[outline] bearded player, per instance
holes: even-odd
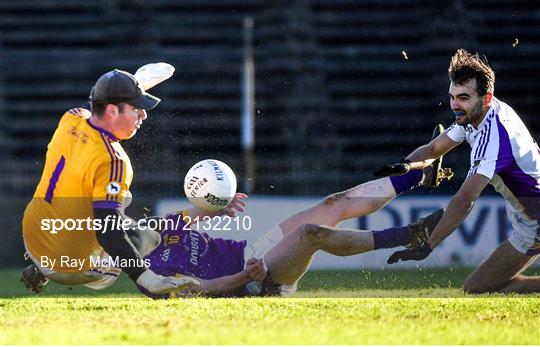
[[[453,196],[442,219],[428,240],[416,248],[396,252],[388,259],[388,263],[411,260],[423,260],[465,220],[483,190],[489,183],[505,198],[507,214],[514,230],[468,278],[463,285],[464,292],[475,294],[490,292],[511,293],[523,293],[540,292],[540,276],[526,276],[521,273],[540,257],[540,148],[518,115],[511,107],[494,97],[495,75],[486,59],[459,48],[451,59],[448,74],[450,82],[449,91],[450,105],[455,115],[455,123],[429,144],[419,147],[408,156],[408,167],[422,167],[424,160],[445,154],[463,142],[468,142],[471,148],[469,172],[459,191]],[[385,174],[399,174],[405,172],[402,165],[393,165],[386,168]]]

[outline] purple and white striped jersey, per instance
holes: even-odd
[[[468,175],[479,174],[486,176],[494,187],[506,200],[509,215],[516,214],[536,223],[540,220],[540,149],[521,119],[510,106],[494,98],[492,104],[485,117],[476,130],[472,125],[462,126],[455,124],[447,129],[447,134],[454,142],[461,142],[465,140],[470,144],[472,149],[470,157],[471,166]]]

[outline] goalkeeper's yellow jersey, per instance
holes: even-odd
[[[90,268],[89,257],[101,255],[103,252],[96,239],[92,224],[88,224],[88,217],[93,218],[93,208],[121,208],[129,194],[129,189],[133,176],[133,171],[129,158],[117,139],[110,133],[91,124],[89,111],[82,108],[70,109],[63,115],[48,147],[42,176],[32,199],[25,211],[22,225],[24,242],[27,250],[39,263],[43,256],[56,261],[53,270],[60,272],[74,272],[85,271]],[[83,266],[72,266],[72,259],[84,260]],[[53,226],[61,226],[60,221],[64,221],[65,228],[61,230],[54,230]]]

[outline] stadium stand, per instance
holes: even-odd
[[[540,3],[521,0],[481,0],[434,2],[425,0],[305,1],[264,1],[110,0],[81,1],[73,0],[22,0],[0,2],[0,134],[2,231],[7,247],[20,247],[18,228],[24,205],[32,194],[42,168],[46,146],[61,114],[66,110],[85,101],[91,86],[99,75],[113,68],[121,68],[132,72],[145,63],[164,60],[177,67],[174,78],[154,90],[165,102],[152,112],[141,133],[125,145],[134,162],[135,176],[133,190],[136,196],[148,197],[147,205],[160,196],[180,196],[183,175],[195,161],[212,157],[225,161],[237,171],[240,182],[243,178],[240,138],[240,81],[242,62],[242,22],[246,15],[254,18],[254,47],[256,74],[256,142],[257,174],[254,192],[259,194],[320,195],[370,179],[375,166],[396,160],[429,138],[435,123],[450,124],[453,120],[448,108],[446,71],[450,55],[460,46],[487,55],[497,74],[496,95],[512,104],[539,139],[540,131],[537,96],[540,52]],[[450,155],[448,160],[463,177],[468,163],[459,155]]]

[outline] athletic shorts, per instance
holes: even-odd
[[[532,256],[540,254],[540,221],[530,219],[517,211],[507,208],[507,214],[513,226],[513,231],[508,240],[515,249],[521,253]]]
[[[275,225],[270,229],[260,236],[252,245],[248,245],[245,249],[244,254],[244,259],[246,263],[249,259],[253,258],[262,259],[265,270],[268,272],[268,268],[265,260],[265,256],[267,252],[281,240],[283,239],[283,234],[281,229],[279,225]],[[281,292],[281,296],[287,297],[292,295],[296,292],[297,288],[297,281],[293,285],[280,285]]]
[[[41,266],[40,262],[27,250],[26,253],[29,259],[37,266],[39,270],[44,276],[53,281],[61,284],[70,285],[82,285],[95,290],[101,290],[113,284],[121,273],[121,269],[117,268],[102,266],[90,269],[88,271],[71,273],[65,272],[58,272]],[[108,255],[104,252],[102,256],[103,259],[107,259]]]

